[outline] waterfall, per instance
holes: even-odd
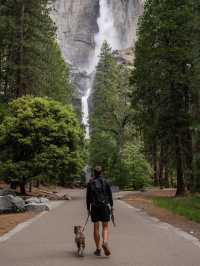
[[[91,83],[87,90],[86,89],[86,93],[82,98],[82,123],[85,127],[86,133],[85,138],[88,139],[89,139],[90,135],[89,122],[89,99],[92,89],[92,81]]]
[[[98,28],[98,32],[95,36],[94,38],[95,42],[95,48],[89,61],[88,69],[87,72],[93,76],[92,73],[96,71],[95,70],[99,60],[99,57],[102,45],[104,41],[107,41],[113,50],[117,50],[122,49],[122,47],[118,33],[114,25],[114,20],[111,6],[109,0],[99,0],[99,5],[100,9],[99,12],[99,16],[97,20]],[[89,139],[90,134],[89,129],[89,98],[91,94],[93,82],[93,78],[91,78],[91,81],[89,86],[86,91],[85,95],[82,98],[82,113],[83,115],[82,122],[85,127],[86,131],[86,139]]]

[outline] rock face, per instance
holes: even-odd
[[[56,23],[58,30],[57,29],[58,40],[63,53],[65,60],[75,66],[85,69],[85,67],[88,63],[88,60],[92,49],[94,49],[94,36],[98,29],[97,24],[97,20],[99,9],[99,0],[57,0],[54,5],[53,17]]]
[[[120,64],[131,65],[134,63],[134,52],[133,48],[126,48],[128,49],[118,50],[113,53],[116,58],[118,63]]]
[[[136,40],[136,31],[138,19],[141,14],[142,14],[143,10],[143,0],[107,0],[109,1],[112,8],[114,21],[115,28],[117,29],[120,41],[123,48],[129,48],[133,46]]]

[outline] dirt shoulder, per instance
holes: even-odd
[[[129,204],[135,207],[144,211],[151,216],[153,216],[159,219],[160,221],[168,223],[177,227],[190,234],[194,236],[200,240],[200,224],[189,220],[179,215],[174,214],[171,212],[165,209],[159,207],[154,204],[152,198],[155,197],[171,197],[175,195],[175,190],[169,190],[171,189],[164,190],[160,190],[154,189],[156,190],[152,190],[135,194],[131,194],[124,197],[123,200]]]
[[[7,233],[11,230],[15,228],[18,224],[25,222],[39,214],[39,213],[26,212],[24,213],[20,213],[4,214],[0,214],[0,236],[1,236]],[[24,198],[35,197],[46,197],[50,194],[55,193],[59,194],[60,193],[62,194],[63,189],[62,187],[50,186],[49,187],[45,186],[40,186],[39,188],[35,188],[35,187],[32,188],[32,192],[27,192],[27,196],[24,196]],[[0,188],[8,188],[10,187],[3,182],[0,182]],[[19,192],[19,190],[16,190],[16,192]]]
[[[32,218],[38,214],[35,213],[28,212],[26,213],[8,214],[1,214],[0,217],[0,236],[1,236],[7,233],[19,224],[24,222]]]

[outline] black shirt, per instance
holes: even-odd
[[[91,187],[92,183],[92,180],[95,180],[93,179],[92,178],[90,182],[89,182],[87,186],[87,190],[86,199],[87,209],[89,210],[91,209],[91,205],[93,202],[93,195]],[[108,198],[108,202],[111,207],[113,207],[113,200],[111,188],[107,181],[104,179],[105,188],[105,192]],[[103,178],[101,177],[96,177],[99,178]]]

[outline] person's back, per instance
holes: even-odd
[[[92,221],[94,224],[94,238],[96,245],[97,248],[95,252],[95,255],[101,255],[101,246],[99,230],[99,222],[102,222],[103,230],[102,237],[103,235],[103,244],[102,246],[106,255],[108,256],[110,255],[110,251],[108,247],[108,224],[110,220],[111,212],[113,209],[113,201],[112,194],[110,186],[106,180],[102,177],[102,173],[101,166],[100,168],[99,166],[95,168],[95,174],[94,178],[92,178],[88,184],[87,189],[87,195],[86,199],[87,203],[87,207],[88,211],[91,216]]]

